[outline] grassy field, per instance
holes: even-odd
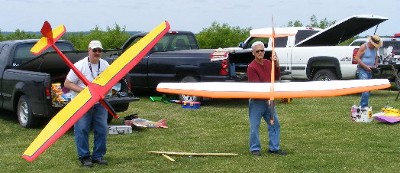
[[[129,111],[120,114],[121,117],[134,113],[138,113],[139,117],[151,120],[168,119],[168,129],[149,129],[137,130],[130,134],[108,136],[108,150],[105,158],[109,161],[109,166],[102,166],[96,165],[90,169],[81,167],[76,155],[72,131],[68,132],[36,160],[32,163],[26,162],[21,155],[43,127],[35,129],[24,129],[20,127],[15,117],[9,112],[0,112],[0,146],[1,150],[0,167],[2,172],[131,172],[271,172],[398,172],[400,164],[400,128],[398,124],[390,125],[376,122],[366,123],[358,123],[350,121],[350,106],[359,103],[360,94],[348,96],[325,98],[294,99],[292,103],[278,103],[277,108],[281,123],[281,148],[289,152],[287,156],[274,156],[266,153],[268,141],[265,123],[262,124],[261,133],[263,152],[261,157],[255,157],[249,154],[248,147],[248,117],[247,100],[209,100],[203,103],[198,110],[183,109],[178,104],[149,101],[148,96],[141,96],[141,100],[130,105]],[[160,155],[147,153],[152,150],[161,151],[210,152],[220,152],[237,153],[239,156],[219,157],[212,156],[202,157],[172,156],[177,162],[172,162]],[[376,113],[386,104],[400,109],[400,101],[394,102],[397,91],[373,91],[370,100],[370,104]],[[111,124],[121,124],[120,120],[113,120]]]

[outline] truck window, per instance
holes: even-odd
[[[275,38],[275,47],[286,47],[287,46],[288,38],[289,37],[277,37],[279,38]]]
[[[19,65],[29,61],[30,60],[36,57],[36,56],[31,53],[30,50],[32,48],[33,44],[29,43],[30,44],[19,44],[16,48],[13,58],[13,66],[19,66]]]
[[[363,41],[355,41],[357,42],[353,42],[350,46],[360,46],[365,43],[367,42]]]
[[[383,45],[381,46],[384,48],[388,48],[386,47],[392,46],[394,50],[399,50],[400,48],[400,42],[398,41],[383,41]]]
[[[6,55],[5,57],[6,54],[6,51],[5,51],[8,46],[7,44],[0,44],[0,62],[1,64],[5,64],[7,61]],[[4,55],[2,55],[3,53]]]
[[[263,42],[264,43],[264,47],[267,48],[268,46],[268,40],[270,39],[266,38],[261,38],[253,37],[248,41],[247,45],[245,45],[244,49],[249,48],[251,48],[251,46],[254,42],[259,41]]]
[[[170,34],[165,36],[164,36],[162,40],[159,42],[163,43],[164,46],[167,45],[166,49],[164,49],[165,51],[182,50],[199,49],[194,37],[192,35],[182,34]]]
[[[295,44],[300,43],[298,42],[302,41],[307,38],[319,32],[320,31],[314,30],[298,30],[298,31],[295,38]]]
[[[24,43],[16,46],[16,49],[13,58],[13,66],[18,66],[31,60],[37,57],[38,56],[36,56],[30,52],[30,50],[33,46],[36,43]],[[61,43],[56,43],[57,47],[62,51],[70,51],[74,50],[74,49],[71,44],[60,42]],[[56,51],[51,47],[47,48],[42,54],[48,52]]]
[[[151,52],[162,52],[178,50],[180,50],[199,49],[199,47],[195,38],[193,35],[188,34],[180,32],[175,32],[171,33],[167,33],[162,39],[158,41],[156,45],[152,48]],[[144,36],[139,36],[134,39],[134,40],[130,41],[129,45],[124,46],[124,50],[125,49],[131,46],[139,41]]]
[[[386,48],[387,50],[390,46],[392,51],[387,53],[391,53],[397,56],[400,55],[400,41],[394,40],[390,40],[392,41],[383,41],[383,44],[381,48],[379,48],[379,51],[380,55],[383,55]]]
[[[190,45],[189,45],[187,37],[181,36],[177,36],[174,40],[172,44],[172,49],[175,50],[183,50],[190,49]]]

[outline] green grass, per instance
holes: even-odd
[[[263,172],[267,171],[274,172],[398,172],[400,161],[400,128],[398,124],[391,125],[379,123],[375,121],[368,123],[358,123],[350,121],[350,106],[359,103],[360,94],[339,97],[321,98],[294,99],[292,103],[287,104],[278,102],[277,107],[281,124],[281,148],[290,153],[283,157],[266,154],[268,139],[265,123],[261,127],[261,134],[263,152],[261,157],[252,157],[248,151],[248,117],[247,100],[233,99],[208,100],[197,110],[182,109],[179,104],[156,102],[151,102],[147,96],[142,96],[140,101],[131,103],[129,111],[120,114],[122,117],[132,113],[138,113],[139,117],[151,120],[168,119],[168,129],[145,129],[135,131],[131,134],[108,136],[108,151],[105,157],[109,162],[109,166],[102,166],[96,165],[90,169],[81,167],[77,159],[72,130],[68,132],[32,163],[25,161],[21,155],[43,127],[35,129],[24,129],[20,127],[15,117],[10,112],[0,112],[0,146],[1,150],[0,167],[2,172]],[[373,91],[369,101],[375,113],[387,105],[400,109],[400,101],[394,102],[397,91]],[[209,152],[226,152],[239,154],[238,156],[222,157],[209,156],[201,157],[172,156],[177,162],[171,162],[162,156],[148,153],[150,150],[163,151]],[[119,124],[122,122],[114,119],[112,124]]]

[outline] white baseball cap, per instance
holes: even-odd
[[[99,48],[103,49],[102,46],[101,42],[98,40],[92,40],[89,44],[88,48],[94,49],[95,48]]]

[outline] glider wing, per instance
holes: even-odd
[[[181,152],[165,151],[149,151],[149,153],[160,154],[173,155],[190,156],[236,156],[239,154],[233,153],[201,153],[185,152]]]
[[[338,96],[364,92],[374,90],[384,89],[390,87],[390,82],[386,79],[372,79],[368,80],[345,80],[323,81],[295,82],[274,83],[274,98],[299,98],[322,97]],[[212,98],[243,98],[266,99],[270,99],[270,83],[258,83],[236,82],[198,82],[194,83],[159,83],[156,90],[163,93],[191,95]]]
[[[45,50],[54,44],[57,40],[61,38],[61,37],[66,31],[65,26],[63,25],[58,26],[58,27],[53,30],[52,30],[51,26],[48,21],[45,21],[43,26],[41,30],[41,34],[42,33],[44,37],[43,37],[31,48],[31,52],[35,55],[39,55],[40,54]]]
[[[169,24],[166,20],[153,30],[138,42],[132,46],[117,59],[102,73],[58,113],[52,119],[26,150],[22,157],[28,161],[32,162],[34,160],[66,132],[77,121],[98,101],[104,98],[104,95],[131,69],[142,59],[170,28]]]
[[[254,37],[265,38],[269,38],[273,36],[274,33],[274,38],[290,36],[292,36],[296,35],[297,31],[297,30],[289,28],[276,28],[278,29],[272,28],[263,28],[259,29],[254,29],[250,31],[250,36]]]

